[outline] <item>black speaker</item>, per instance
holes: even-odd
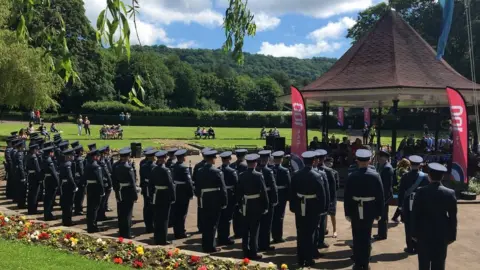
[[[274,151],[285,151],[286,141],[285,137],[275,137],[274,140],[274,148],[273,146]]]
[[[274,149],[275,141],[275,136],[266,136],[266,147],[268,147],[270,149]]]
[[[141,143],[136,142],[132,142],[131,145],[131,157],[136,158],[141,158],[142,151],[142,147]]]

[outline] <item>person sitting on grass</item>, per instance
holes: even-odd
[[[205,128],[204,126],[201,131],[202,136],[205,140],[208,136],[208,133],[206,129]]]
[[[43,123],[42,123],[38,129],[40,131],[41,135],[43,135],[46,139],[47,137],[49,141],[50,140],[50,136],[46,129],[46,128]]]
[[[209,140],[210,138],[215,139],[215,132],[213,128],[211,126],[208,130],[208,136]]]
[[[263,127],[260,132],[260,137],[261,139],[265,139],[267,136],[266,128],[264,127]]]
[[[199,125],[194,133],[195,138],[201,138],[202,134],[201,131],[201,127],[200,129]]]
[[[50,132],[53,133],[59,133],[59,131],[56,127],[56,124],[53,122],[52,121],[50,128]]]
[[[106,139],[107,137],[107,126],[104,124],[101,128],[99,132],[100,132],[100,139]]]

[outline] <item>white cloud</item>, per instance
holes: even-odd
[[[132,44],[138,44],[138,38],[139,38],[142,45],[152,45],[160,43],[158,42],[166,43],[170,43],[174,41],[174,40],[168,37],[166,32],[164,29],[153,24],[146,23],[141,20],[137,20],[138,37],[135,31],[133,21],[129,20],[129,24],[132,32],[130,38]]]
[[[281,57],[285,56],[301,58],[309,58],[324,53],[329,53],[334,52],[342,47],[342,43],[337,41],[344,37],[347,29],[353,26],[356,22],[356,21],[348,17],[344,17],[335,22],[330,22],[325,26],[314,31],[308,34],[307,38],[314,41],[314,43],[310,44],[299,43],[291,45],[287,45],[283,43],[273,44],[267,42],[263,42],[260,49],[259,54],[272,55],[272,56]]]
[[[199,45],[194,41],[184,41],[186,42],[181,42],[177,44],[168,46],[168,47],[175,48],[185,49],[190,48],[196,47]]]
[[[254,15],[254,20],[257,28],[257,32],[272,30],[276,28],[280,23],[281,21],[279,18],[267,15],[266,13],[259,13]]]

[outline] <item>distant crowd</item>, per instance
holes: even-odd
[[[263,139],[265,139],[267,136],[280,137],[280,133],[278,129],[275,127],[267,132],[266,128],[264,127],[263,127],[260,132],[260,137]]]

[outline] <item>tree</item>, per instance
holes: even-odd
[[[34,49],[30,47],[16,38],[15,33],[7,30],[0,30],[0,104],[10,108],[46,109],[57,106],[57,103],[53,98],[60,90],[61,82],[59,77],[49,71],[49,66],[41,56],[45,53],[40,49]]]
[[[290,87],[292,83],[288,75],[283,71],[274,71],[271,75],[272,78],[282,87],[284,95],[285,94],[289,94],[290,92]]]
[[[269,77],[259,78],[261,79],[256,80],[256,87],[253,91],[249,92],[248,99],[249,102],[246,104],[246,108],[251,110],[270,111],[275,111],[279,109],[280,105],[276,98],[283,93],[282,89],[275,80]]]
[[[178,108],[188,107],[192,108],[196,108],[197,103],[200,92],[200,84],[199,80],[198,75],[191,67],[191,66],[182,61],[176,56],[171,56],[165,60],[165,63],[169,69],[175,81],[175,87],[173,93],[170,97],[172,106]]]

